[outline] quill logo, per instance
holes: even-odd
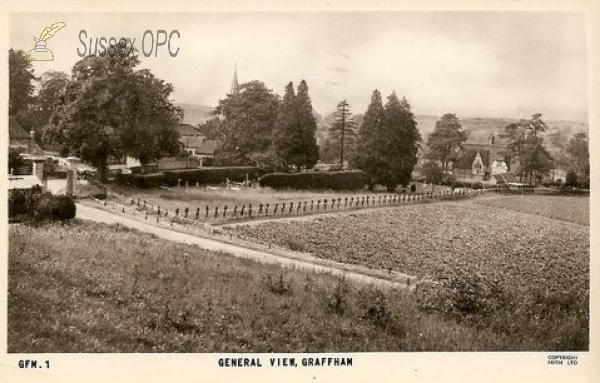
[[[46,47],[46,41],[53,36],[59,30],[67,25],[63,22],[57,22],[48,27],[44,29],[39,38],[34,36],[34,41],[36,41],[34,48],[26,53],[25,60],[30,61],[53,61],[54,59],[53,52]]]

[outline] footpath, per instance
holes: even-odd
[[[331,261],[320,259],[309,254],[297,253],[289,251],[268,251],[256,248],[252,244],[232,243],[223,240],[210,238],[190,230],[184,231],[155,224],[149,220],[143,220],[115,212],[78,203],[77,208],[77,218],[108,224],[119,224],[143,232],[150,233],[167,240],[196,246],[209,251],[225,253],[241,258],[251,259],[258,262],[278,265],[282,267],[321,273],[326,273],[345,278],[350,282],[355,282],[372,285],[381,288],[396,288],[413,290],[417,278],[397,273],[387,273],[383,271],[370,269],[355,265],[348,265]]]

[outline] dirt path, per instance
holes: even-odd
[[[227,243],[214,239],[207,238],[196,235],[192,232],[188,233],[163,227],[122,215],[80,204],[77,204],[77,218],[108,224],[118,223],[143,232],[150,233],[167,240],[193,245],[209,251],[226,253],[241,258],[245,258],[268,264],[276,264],[286,268],[297,269],[321,273],[327,273],[343,277],[351,281],[374,285],[378,287],[409,288],[414,287],[414,278],[398,274],[394,280],[380,278],[367,274],[373,274],[374,270],[365,270],[364,274],[360,271],[361,267],[352,266],[352,270],[348,270],[348,266],[331,262],[327,265],[307,254],[302,255],[302,259],[291,258],[281,254],[267,252],[237,244]]]

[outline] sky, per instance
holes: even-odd
[[[157,30],[178,31],[180,38],[173,35],[171,50],[180,49],[176,57],[170,57],[166,46],[161,46],[148,57],[141,56],[140,68],[148,68],[175,87],[173,97],[176,102],[215,106],[229,91],[236,62],[240,83],[259,79],[280,96],[289,80],[296,85],[303,79],[307,81],[314,109],[321,114],[332,112],[340,100],[347,99],[353,113],[364,113],[375,88],[386,97],[393,92],[408,99],[415,113],[439,116],[452,112],[461,117],[485,117],[526,118],[539,111],[547,119],[587,122],[587,78],[585,20],[582,14],[562,12],[514,12],[386,12],[229,13],[13,13],[10,18],[10,47],[27,52],[34,47],[33,36],[39,36],[43,29],[60,20],[67,25],[46,42],[55,55],[55,61],[33,63],[35,74],[40,75],[49,69],[70,72],[84,48],[79,35],[83,29],[87,34],[86,46],[100,37],[135,38],[134,46],[141,50],[144,32],[149,29],[156,41]],[[146,53],[150,50],[151,41],[149,32],[144,40]]]

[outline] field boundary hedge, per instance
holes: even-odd
[[[364,188],[367,182],[367,178],[365,173],[359,170],[352,171],[323,172],[303,173],[272,173],[264,175],[258,179],[261,187],[270,187],[277,190],[284,189],[309,190],[359,190]]]
[[[166,171],[158,173],[148,174],[120,174],[115,177],[116,184],[132,186],[140,188],[155,188],[161,186],[181,186],[187,184],[191,185],[222,184],[228,181],[237,182],[243,182],[247,180],[253,180],[261,176],[265,171],[256,167],[217,167],[213,168],[188,169]]]

